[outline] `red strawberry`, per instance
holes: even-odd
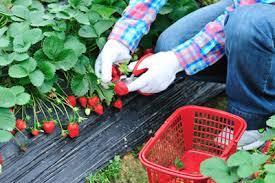
[[[34,136],[38,136],[39,134],[39,130],[35,129],[32,129],[31,134]]]
[[[104,111],[104,109],[102,105],[100,104],[96,105],[94,108],[94,112],[95,112],[99,115],[103,115]]]
[[[75,96],[68,96],[66,99],[67,104],[71,106],[71,107],[75,107],[76,105],[76,100]]]
[[[122,109],[123,105],[123,103],[121,99],[120,98],[118,99],[117,100],[113,102],[112,106],[120,110]]]
[[[53,132],[55,129],[55,122],[53,121],[47,121],[43,123],[43,128],[45,132],[45,133],[49,134],[53,133]]]
[[[117,76],[112,77],[112,82],[114,83],[120,80],[120,76],[117,75]]]
[[[79,125],[76,123],[69,123],[67,128],[68,132],[68,135],[71,137],[69,138],[74,138],[78,136],[79,136]]]
[[[127,85],[123,82],[119,82],[115,84],[114,91],[116,94],[116,95],[120,96],[127,95],[129,92]]]
[[[100,100],[98,96],[96,96],[88,98],[88,106],[93,108],[94,107],[101,102],[100,101]]]
[[[17,119],[16,122],[16,128],[20,131],[24,131],[25,130],[27,126],[25,121],[21,119]]]
[[[117,67],[113,66],[112,67],[112,77],[119,76],[121,75],[121,73]]]
[[[85,97],[79,97],[78,100],[79,104],[84,108],[88,107],[87,106],[87,98]]]

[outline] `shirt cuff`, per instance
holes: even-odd
[[[113,39],[118,41],[126,46],[132,52],[134,52],[136,49],[141,38],[141,36],[137,36],[141,34],[136,27],[136,29],[130,27],[129,25],[123,24],[123,22],[117,22],[114,27],[108,38],[109,39]]]

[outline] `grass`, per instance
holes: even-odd
[[[137,157],[132,153],[129,153],[122,158],[124,159],[122,159],[118,156],[117,156],[112,160],[110,161],[109,165],[96,173],[95,174],[91,174],[90,176],[86,178],[86,183],[147,183],[147,176],[145,171],[139,161]]]

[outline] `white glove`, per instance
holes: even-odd
[[[98,57],[95,64],[95,74],[105,83],[107,83],[111,81],[112,79],[112,65],[129,61],[131,58],[130,51],[126,46],[119,42],[115,40],[108,40]]]
[[[128,88],[130,92],[138,90],[143,93],[157,93],[162,91],[168,88],[169,85],[175,80],[176,76],[177,73],[183,70],[183,68],[177,58],[174,52],[170,51],[166,52],[161,52],[148,57],[139,65],[138,70],[145,68],[148,68],[148,70],[138,78],[132,82],[127,84]],[[129,65],[129,69],[133,69],[135,63],[133,63]]]

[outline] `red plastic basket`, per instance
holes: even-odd
[[[193,183],[204,182],[209,183],[214,181],[200,174],[200,163],[206,159],[213,157],[219,157],[226,160],[232,153],[236,152],[237,144],[246,127],[245,121],[239,117],[223,111],[204,107],[194,106],[186,106],[178,109],[170,116],[156,133],[154,137],[150,139],[138,155],[141,162],[145,167],[147,171],[149,183]],[[179,158],[184,163],[184,168],[180,170],[175,170],[171,168],[174,164],[175,158]]]

